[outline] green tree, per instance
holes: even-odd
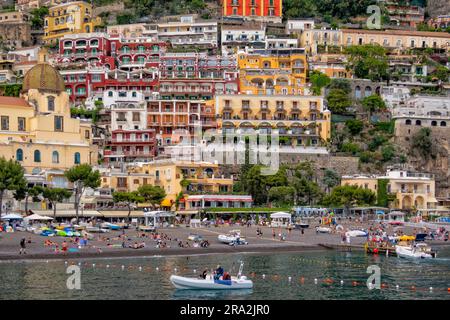
[[[124,13],[116,16],[116,21],[118,25],[127,24],[131,24],[133,22],[134,18],[135,17],[131,14],[127,13]]]
[[[338,89],[343,90],[346,94],[350,94],[352,90],[351,89],[351,84],[349,80],[348,79],[340,78],[335,78],[334,80],[333,78],[328,86],[329,89]]]
[[[364,126],[363,121],[356,119],[350,119],[345,122],[345,124],[349,132],[353,135],[357,135],[361,133],[363,129]]]
[[[322,88],[326,87],[330,82],[331,81],[329,77],[325,74],[321,72],[317,71],[313,71],[311,75],[310,76],[310,81],[312,85],[311,88],[313,95],[317,95],[317,96],[321,95],[322,91]]]
[[[19,201],[24,200],[25,200],[24,209],[25,213],[28,214],[28,201],[29,197],[32,197],[33,202],[37,202],[39,201],[38,196],[42,194],[43,190],[43,187],[39,186],[35,186],[29,187],[28,185],[24,185],[15,191],[14,196],[15,199]]]
[[[67,199],[71,197],[71,192],[66,189],[62,188],[50,188],[46,187],[48,188],[44,188],[42,194],[45,199],[52,205],[53,213],[54,218],[56,218],[57,203],[63,202],[66,198]]]
[[[417,133],[413,135],[412,140],[412,149],[417,151],[423,158],[427,159],[431,156],[434,157],[433,147],[433,143],[431,135],[432,132],[430,128],[421,128]]]
[[[347,143],[343,143],[340,150],[342,152],[351,153],[354,155],[358,154],[361,150],[361,149],[358,144],[350,142],[345,142]]]
[[[376,95],[372,95],[365,97],[361,102],[361,103],[363,107],[369,114],[369,121],[371,117],[371,113],[378,112],[384,110],[386,110],[386,105],[384,101],[380,96]]]
[[[433,73],[434,76],[443,82],[447,83],[449,82],[450,72],[450,71],[447,67],[443,66],[438,66],[434,72]]]
[[[327,168],[324,173],[324,176],[322,181],[324,185],[325,185],[327,189],[327,193],[330,192],[331,188],[335,187],[335,186],[339,185],[340,181],[340,177],[338,173],[335,171],[331,169]]]
[[[326,98],[328,103],[328,108],[332,113],[337,114],[344,114],[347,112],[347,108],[349,108],[352,104],[352,103],[347,93],[341,89],[333,89],[331,90],[330,90]]]
[[[79,207],[81,198],[86,188],[92,188],[94,189],[100,186],[101,182],[100,178],[100,174],[98,170],[93,170],[89,164],[81,164],[75,166],[71,168],[65,172],[65,176],[70,182],[74,184],[75,200],[76,222],[79,223]]]
[[[46,17],[49,13],[49,8],[44,6],[42,7],[31,10],[31,25],[32,29],[36,30],[43,29],[44,25],[45,15]]]
[[[128,210],[127,220],[130,221],[130,217],[132,208],[132,206],[145,201],[144,197],[143,197],[136,191],[132,191],[134,192],[113,192],[113,201],[116,203],[121,203],[126,205]]]
[[[154,209],[156,205],[160,205],[161,201],[166,197],[166,193],[164,189],[158,186],[145,185],[138,187],[138,194],[142,197],[143,197],[144,201],[150,203]]]
[[[2,212],[3,202],[3,198],[6,191],[16,191],[25,188],[27,183],[24,174],[24,170],[22,166],[16,161],[10,160],[6,160],[3,156],[0,159],[0,216]]]
[[[380,81],[387,78],[388,65],[386,55],[387,57],[386,49],[379,45],[366,44],[366,45],[351,46],[346,48],[345,52],[348,56],[347,69],[352,71],[355,76],[359,78],[368,79],[372,81]]]
[[[382,157],[384,162],[387,162],[393,159],[395,155],[395,150],[393,146],[391,145],[387,145],[383,147],[381,151]]]
[[[270,188],[268,195],[270,201],[277,205],[276,206],[280,207],[287,206],[291,206],[293,203],[295,192],[294,188],[290,186],[277,186],[279,187],[274,187]]]
[[[374,205],[376,201],[377,197],[375,193],[369,189],[361,188],[357,186],[344,185],[333,188],[331,194],[325,197],[322,202],[326,206],[344,206],[347,213],[349,208],[356,205],[361,206],[367,206]]]

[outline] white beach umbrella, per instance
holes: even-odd
[[[53,218],[45,216],[42,216],[38,214],[32,214],[32,215],[25,217],[24,220],[32,221],[35,220],[53,220]]]
[[[2,220],[9,220],[20,219],[20,220],[24,218],[20,215],[16,214],[8,214],[1,217]]]

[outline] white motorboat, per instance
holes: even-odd
[[[366,232],[362,230],[350,230],[345,233],[347,237],[365,237],[367,236],[367,232]]]
[[[397,255],[398,256],[404,258],[413,258],[426,259],[435,258],[436,256],[436,252],[432,251],[430,247],[425,243],[417,243],[419,244],[407,245],[396,245],[395,248]]]
[[[242,262],[237,277],[231,277],[231,280],[214,279],[212,275],[208,275],[206,279],[200,278],[192,278],[179,276],[175,275],[171,275],[170,280],[174,286],[178,289],[203,290],[221,290],[244,289],[253,289],[253,282],[245,277],[241,275],[243,266]]]
[[[111,231],[108,229],[96,227],[88,226],[86,227],[86,231],[93,233],[106,233]]]
[[[245,242],[245,239],[240,237],[240,230],[232,230],[227,234],[222,234],[218,236],[218,239],[220,242],[228,244],[238,242]]]
[[[331,228],[327,227],[316,227],[316,231],[320,233],[331,233]]]

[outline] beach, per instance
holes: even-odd
[[[46,237],[26,232],[0,233],[0,260],[48,259],[122,257],[156,256],[215,254],[223,254],[245,252],[294,252],[332,249],[353,250],[362,250],[366,237],[352,237],[350,244],[342,242],[342,237],[339,232],[327,233],[316,233],[315,227],[317,223],[304,230],[304,234],[298,229],[275,228],[256,226],[225,225],[195,228],[183,226],[178,226],[158,229],[157,232],[162,236],[161,240],[164,246],[158,247],[156,240],[152,238],[152,232],[137,231],[133,228],[126,229],[123,237],[122,230],[94,234],[94,239],[88,241],[88,245],[80,247],[69,238],[56,236],[52,237]],[[219,234],[225,234],[238,228],[241,232],[241,237],[246,239],[247,245],[232,246],[219,242],[217,238]],[[197,234],[209,242],[208,248],[194,247],[194,241],[187,240],[190,234]],[[366,229],[371,225],[366,222],[362,223],[346,221],[341,223],[345,229]],[[19,254],[21,238],[26,238],[26,254]],[[68,251],[63,253],[60,249],[64,240],[67,244]],[[48,246],[44,244],[47,239],[58,245],[55,251],[55,245]],[[405,234],[412,234],[415,230],[405,227]],[[131,248],[136,244],[145,244],[145,247],[137,249]],[[279,233],[283,233],[287,236],[285,240],[280,240]],[[262,237],[257,235],[257,227],[263,231]],[[434,241],[433,243],[443,245],[442,241]],[[181,240],[183,247],[179,246]],[[275,237],[272,236],[275,230]],[[124,242],[125,247],[121,247]]]

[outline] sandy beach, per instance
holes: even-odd
[[[257,226],[239,226],[235,225],[227,226],[194,228],[183,226],[178,226],[171,228],[158,229],[158,233],[164,234],[166,247],[158,249],[156,241],[151,237],[151,233],[138,232],[134,229],[125,229],[125,242],[126,248],[121,247],[123,240],[119,237],[123,231],[112,231],[108,233],[95,234],[95,239],[89,241],[87,246],[79,248],[77,244],[70,242],[70,238],[58,237],[46,237],[26,232],[0,233],[0,260],[39,259],[95,258],[147,256],[159,255],[163,256],[168,255],[219,254],[247,252],[286,252],[320,250],[326,250],[331,247],[340,247],[342,241],[340,233],[325,234],[321,233],[317,234],[313,223],[302,235],[301,230],[294,229],[290,232],[286,229],[274,228],[276,234],[274,238],[271,227],[260,227],[263,233],[262,237],[256,235]],[[240,229],[242,237],[248,241],[248,245],[231,246],[221,243],[217,240],[217,236],[234,229]],[[199,234],[211,244],[208,248],[193,247],[194,241],[188,241],[189,234]],[[58,244],[59,250],[64,240],[68,243],[68,248],[78,252],[66,252],[56,251],[54,246],[47,246],[43,243],[48,239]],[[361,249],[367,238],[351,238],[351,250]],[[346,228],[368,228],[368,223],[349,223],[348,221],[341,224]],[[19,254],[20,241],[23,237],[32,242],[26,244],[26,254]],[[145,247],[140,249],[128,248],[136,243],[145,243]],[[282,241],[278,236],[281,231],[287,235],[286,240]],[[178,246],[180,239],[185,247]],[[414,231],[405,228],[406,233]],[[342,249],[348,249],[346,243]],[[439,240],[432,243],[439,244]]]

